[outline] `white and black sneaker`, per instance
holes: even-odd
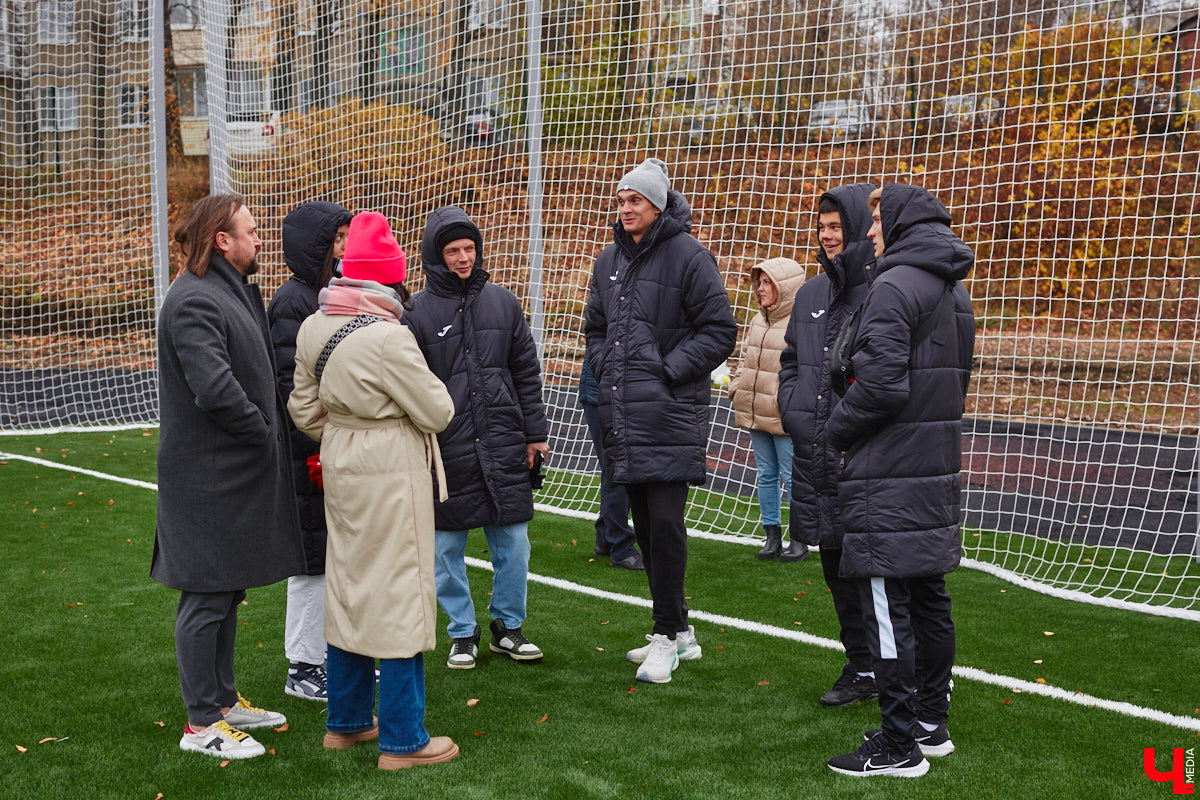
[[[326,671],[324,665],[318,665],[295,662],[291,662],[285,685],[285,693],[298,698],[321,702],[328,702],[326,683]]]
[[[908,753],[897,752],[889,747],[886,737],[881,734],[869,738],[855,752],[831,758],[827,763],[830,769],[841,774],[857,777],[889,776],[914,778],[925,775],[929,769],[929,763],[922,754],[919,746],[914,743]]]
[[[927,757],[944,757],[954,752],[955,747],[949,736],[947,726],[944,722],[932,731],[928,731],[918,722],[915,739],[923,755]],[[864,732],[864,740],[868,740],[883,732],[879,728]]]
[[[447,666],[452,669],[468,670],[475,667],[478,655],[478,646],[481,633],[481,628],[477,625],[472,635],[468,637],[456,638],[452,640],[452,644],[447,661]]]
[[[491,634],[490,651],[503,654],[517,661],[535,661],[544,658],[541,650],[524,636],[519,625],[516,629],[507,629],[500,620],[493,620],[490,626]]]
[[[198,752],[229,759],[242,759],[255,757],[265,754],[265,748],[250,735],[232,727],[225,720],[221,720],[197,732],[188,724],[180,741],[181,750]]]
[[[253,706],[238,692],[238,701],[224,717],[224,721],[233,728],[242,729],[249,729],[280,726],[287,721],[284,714]]]

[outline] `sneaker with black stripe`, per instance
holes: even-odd
[[[877,735],[868,739],[855,752],[831,758],[827,763],[830,769],[841,774],[857,777],[889,776],[914,778],[925,775],[929,769],[929,763],[922,753],[918,745],[914,743],[908,753],[898,752],[890,747],[886,737],[882,735]]]
[[[231,726],[223,719],[197,732],[188,724],[180,741],[180,750],[193,751],[228,759],[247,759],[265,754],[265,748],[250,735]]]
[[[932,731],[927,730],[918,723],[916,732],[915,739],[923,755],[927,757],[944,757],[954,752],[955,747],[949,736],[947,726],[944,722]],[[864,740],[868,740],[882,733],[882,729],[873,729],[864,732]]]
[[[328,702],[326,683],[326,671],[324,665],[310,664],[298,662],[291,662],[285,684],[285,693],[298,698],[321,702]]]

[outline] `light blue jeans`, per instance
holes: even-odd
[[[493,619],[499,620],[510,630],[521,626],[526,616],[527,577],[530,548],[526,522],[511,525],[483,527],[494,572],[489,610]],[[438,601],[450,619],[447,631],[451,638],[465,638],[473,635],[476,624],[475,612],[468,582],[465,561],[468,531],[450,531],[436,530],[435,535],[435,577]]]
[[[753,447],[757,471],[757,494],[760,507],[761,521],[763,525],[781,525],[781,487],[790,485],[792,468],[793,446],[791,438],[786,435],[776,435],[762,430],[750,429],[749,434]]]

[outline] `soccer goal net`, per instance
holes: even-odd
[[[1200,619],[1197,514],[1200,234],[1196,227],[1200,84],[1196,23],[1200,2],[809,0],[168,0],[161,10],[141,0],[0,3],[0,66],[15,78],[0,88],[6,181],[5,340],[0,425],[8,428],[153,419],[153,307],[169,267],[155,247],[157,140],[179,166],[208,159],[212,190],[244,193],[264,235],[259,279],[268,294],[286,279],[279,223],[297,203],[320,198],[387,215],[413,262],[411,285],[420,288],[420,236],[428,212],[447,203],[463,206],[482,228],[490,279],[513,290],[525,305],[541,349],[554,449],[542,507],[589,517],[598,509],[598,469],[577,399],[584,311],[593,260],[610,240],[616,179],[647,156],[661,157],[693,209],[693,234],[716,254],[742,330],[757,310],[747,275],[763,259],[790,256],[816,275],[815,204],[823,191],[854,181],[916,183],[938,195],[978,258],[968,283],[980,327],[963,444],[964,551],[970,565],[1066,595]],[[698,532],[750,539],[761,535],[753,452],[722,391],[714,388],[708,484],[692,491],[688,524]],[[156,52],[165,53],[164,133],[155,131]]]

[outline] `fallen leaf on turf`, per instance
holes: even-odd
[[[631,686],[632,687],[627,687],[627,692],[630,693],[634,693],[636,690],[636,688]]]
[[[722,651],[725,649],[724,646],[717,646],[716,650]]]
[[[283,732],[289,730],[289,723],[285,723],[278,727],[273,729],[277,732]]]
[[[268,752],[268,753],[273,756],[277,753],[276,752],[275,748],[271,748]]]
[[[794,624],[799,626],[802,625],[802,622],[798,621],[794,621],[793,625]]]
[[[39,745],[44,743],[57,741],[59,739],[56,737],[47,737],[42,739],[38,743]]]
[[[1003,701],[1001,705],[1006,705],[1011,702],[1013,698],[1010,697]]]
[[[542,723],[548,720],[548,714],[543,714],[541,718],[538,721],[538,723]]]
[[[469,707],[475,707],[479,702],[479,698],[472,698],[467,701],[466,705]]]
[[[598,647],[595,648],[597,651],[604,652],[604,648],[596,646]]]
[[[131,539],[127,539],[126,542],[131,544],[132,542],[132,540]]]
[[[483,736],[487,734],[487,732],[485,731],[475,730],[474,733],[475,736]]]
[[[113,499],[109,499],[108,502],[109,505],[113,505],[115,501]]]
[[[160,727],[165,727],[165,722],[163,721],[156,721],[152,724],[154,724]]]
[[[1038,659],[1033,661],[1033,663],[1038,664],[1040,664],[1039,665],[1043,663],[1043,660],[1042,659]]]
[[[1022,693],[1024,691],[1023,690],[1015,688],[1011,690],[1014,694],[1018,693]]]
[[[1043,634],[1048,637],[1052,636],[1056,634],[1052,631],[1043,631]]]
[[[770,685],[769,681],[760,681],[756,684],[759,686],[765,686]]]
[[[227,766],[229,762],[228,760],[224,760],[220,762],[219,767],[223,768]]]
[[[608,622],[610,621],[606,620],[601,623],[602,625],[606,625],[610,623]]]
[[[161,800],[164,796],[161,792],[157,793],[155,798],[153,799],[156,800]]]
[[[572,538],[571,542],[573,546],[577,546],[577,542],[576,539]]]
[[[16,749],[19,753],[26,753],[28,749],[20,745],[15,745]]]
[[[1040,684],[1045,684],[1048,682],[1043,678],[1038,678],[1037,677],[1036,682]]]

